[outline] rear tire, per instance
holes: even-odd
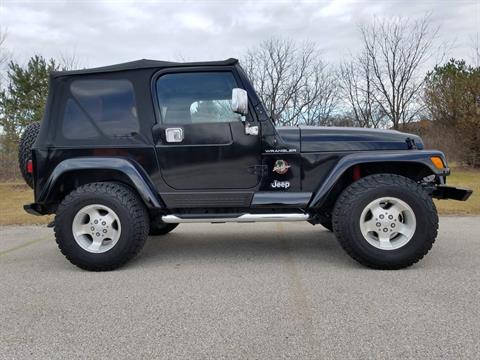
[[[417,262],[425,256],[431,248],[436,239],[438,228],[438,217],[435,206],[430,196],[422,187],[412,180],[402,176],[391,174],[376,174],[360,179],[345,189],[336,202],[333,214],[333,229],[341,245],[350,256],[363,265],[377,269],[398,269],[407,267]]]
[[[92,183],[81,186],[68,195],[59,205],[55,219],[55,235],[57,243],[61,251],[71,263],[83,269],[93,271],[106,271],[118,268],[134,257],[141,250],[148,236],[149,222],[148,212],[140,199],[129,187],[116,183]]]
[[[32,159],[31,149],[37,138],[40,130],[40,122],[34,122],[27,126],[24,131],[20,139],[18,151],[18,156],[19,168],[22,176],[25,181],[29,187],[33,188],[33,175],[27,172],[27,165],[28,161]]]

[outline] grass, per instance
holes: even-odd
[[[13,183],[0,183],[0,194],[1,204],[0,225],[29,224],[46,224],[53,220],[53,216],[35,216],[27,214],[23,209],[23,204],[33,202],[33,192],[26,184],[19,182]],[[447,183],[450,185],[472,189],[474,193],[468,201],[462,202],[451,200],[435,200],[436,205],[441,215],[480,215],[480,170],[475,170],[456,168],[452,170],[452,175],[447,178]]]
[[[23,210],[23,205],[34,201],[33,191],[24,183],[19,182],[17,183],[0,183],[0,197],[1,201],[0,212],[0,225],[34,224],[45,224],[53,220],[53,216],[36,216],[28,214]]]
[[[435,200],[435,203],[440,214],[445,215],[480,215],[480,170],[476,170],[461,168],[452,168],[451,175],[447,177],[447,185],[448,185],[466,188],[473,190],[473,194],[466,202],[450,200]]]

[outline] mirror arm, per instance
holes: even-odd
[[[259,122],[263,122],[269,119],[269,118],[266,112],[262,103],[258,103],[258,104],[254,106],[255,111],[257,115]]]

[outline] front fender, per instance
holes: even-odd
[[[442,158],[444,164],[447,166],[446,158],[442,152],[434,150],[409,150],[407,151],[387,151],[381,152],[377,151],[367,152],[359,152],[350,154],[343,157],[339,161],[316,191],[309,204],[308,207],[312,209],[318,209],[322,207],[330,192],[337,182],[346,171],[355,165],[381,163],[412,163],[421,164],[429,168],[433,174],[440,176],[448,176],[451,170],[447,167],[438,170],[429,159],[433,156],[438,156]]]
[[[65,160],[59,163],[52,172],[39,195],[36,202],[39,204],[47,204],[50,202],[55,189],[60,185],[59,182],[62,177],[70,172],[90,170],[112,171],[116,174],[121,174],[127,178],[129,183],[138,193],[148,208],[163,208],[161,200],[154,190],[155,189],[148,176],[141,166],[130,160],[114,157],[80,157]],[[115,178],[112,173],[112,180],[115,180]]]

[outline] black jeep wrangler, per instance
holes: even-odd
[[[445,186],[449,170],[443,152],[426,150],[420,137],[395,131],[307,126],[276,128],[236,59],[214,62],[180,63],[145,60],[92,69],[52,73],[45,115],[41,125],[34,125],[25,132],[20,149],[20,164],[26,180],[35,188],[35,202],[24,206],[27,212],[38,215],[55,213],[54,230],[59,249],[72,263],[84,269],[100,271],[118,268],[138,253],[149,235],[161,235],[170,232],[180,223],[270,222],[307,221],[333,230],[343,248],[357,261],[372,268],[395,269],[406,267],[418,261],[429,251],[437,235],[438,217],[432,198],[466,200],[472,191]]]

